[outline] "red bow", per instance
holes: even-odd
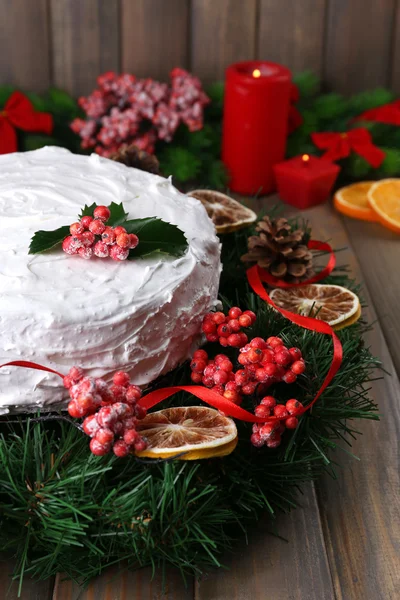
[[[291,87],[290,99],[290,103],[288,119],[288,132],[289,134],[296,130],[303,122],[303,118],[300,112],[295,105],[298,101],[300,96],[297,86],[293,83]]]
[[[380,166],[385,157],[385,153],[373,143],[370,133],[364,128],[357,128],[341,133],[330,132],[322,133],[315,133],[311,134],[312,141],[317,147],[326,151],[323,158],[333,161],[348,157],[352,150],[363,157],[372,167],[376,168]]]
[[[28,98],[20,92],[16,91],[11,95],[2,111],[0,111],[0,154],[5,154],[18,151],[17,138],[15,128],[30,132],[39,132],[47,134],[51,134],[53,129],[53,120],[51,115],[47,113],[36,112]]]
[[[381,106],[373,109],[368,110],[364,112],[353,120],[357,121],[361,120],[366,121],[374,121],[392,125],[400,126],[400,99],[395,101]]]

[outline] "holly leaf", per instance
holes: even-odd
[[[69,226],[64,226],[52,231],[37,231],[32,237],[29,250],[29,254],[37,254],[42,253],[53,248],[58,245],[61,244],[65,237],[69,236]]]
[[[128,233],[135,233],[139,238],[139,244],[135,249],[130,251],[129,258],[130,260],[149,255],[156,252],[178,257],[183,255],[188,247],[188,243],[184,234],[177,226],[168,223],[157,217],[151,217],[142,219],[128,220],[123,224]]]
[[[95,209],[97,205],[98,204],[94,203],[93,204],[89,206],[85,204],[85,206],[82,210],[78,218],[79,220],[83,218],[82,217],[86,216],[90,216],[93,217],[93,214]]]
[[[127,219],[128,215],[124,208],[122,203],[118,204],[112,202],[108,207],[110,211],[110,217],[107,222],[107,226],[115,227],[124,224]]]

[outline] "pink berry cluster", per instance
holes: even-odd
[[[63,251],[70,255],[76,254],[85,259],[89,259],[95,256],[101,258],[105,258],[109,257],[117,261],[123,261],[128,258],[130,250],[136,248],[139,242],[139,238],[134,234],[128,234],[125,228],[121,226],[113,227],[107,226],[106,223],[110,216],[110,211],[108,207],[104,206],[97,206],[94,211],[94,216],[83,216],[80,221],[73,223],[70,227],[70,235],[63,240],[62,247]]]
[[[247,328],[254,324],[256,320],[256,316],[254,312],[247,310],[243,312],[239,307],[232,307],[226,316],[223,312],[213,312],[206,314],[203,320],[202,329],[205,334],[207,341],[214,342],[219,342],[221,346],[225,347],[229,346],[237,348],[241,348],[248,343],[248,336],[240,330],[243,328]]]
[[[98,154],[108,157],[119,150],[123,146],[134,144],[142,150],[153,153],[155,144],[158,139],[171,141],[180,123],[185,123],[191,132],[203,127],[203,107],[210,102],[202,88],[200,80],[183,69],[175,68],[170,73],[171,84],[160,83],[151,79],[138,79],[132,75],[107,72],[97,78],[98,87],[87,97],[80,98],[78,102],[87,115],[86,119],[77,118],[71,124],[71,129],[82,137],[81,147],[85,149],[94,148]]]
[[[64,386],[68,389],[71,400],[68,405],[68,412],[72,418],[84,418],[83,427],[86,434],[91,437],[90,448],[92,453],[98,456],[106,455],[112,450],[116,456],[123,457],[134,451],[143,451],[146,447],[146,442],[136,430],[138,421],[146,416],[146,409],[136,403],[141,397],[141,391],[139,387],[130,384],[129,374],[120,370],[113,375],[113,385],[108,385],[106,381],[100,378],[86,377],[81,369],[73,366],[64,378]]]
[[[295,429],[298,425],[298,417],[303,413],[303,406],[297,399],[291,399],[287,401],[285,405],[277,403],[276,399],[271,396],[265,396],[255,410],[255,415],[262,418],[267,418],[273,416],[280,420],[253,424],[253,432],[251,436],[251,442],[255,447],[259,448],[265,445],[270,448],[275,448],[279,446],[281,442],[281,437],[286,429]]]

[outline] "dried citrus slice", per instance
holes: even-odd
[[[178,455],[183,455],[176,457],[185,460],[193,460],[227,455],[233,451],[237,443],[237,430],[234,421],[211,408],[200,406],[174,407],[150,413],[138,424],[137,429],[147,442],[146,450],[136,453],[139,457],[162,458],[169,458]]]
[[[229,233],[240,229],[249,226],[257,220],[257,215],[250,209],[246,207],[232,198],[222,193],[211,190],[202,189],[190,191],[188,195],[201,201],[214,224],[218,234]]]
[[[326,322],[333,327],[344,325],[351,324],[350,319],[359,313],[358,318],[361,314],[359,299],[354,293],[347,289],[338,285],[320,284],[311,284],[300,287],[287,289],[276,288],[269,295],[276,305],[289,311],[295,313],[305,316],[313,316],[317,319],[322,320]]]
[[[337,210],[343,214],[352,218],[370,221],[377,221],[377,217],[375,213],[371,208],[368,201],[368,193],[375,182],[366,181],[364,182],[358,182],[342,188],[337,191],[334,197],[334,205]]]
[[[386,179],[375,183],[368,192],[368,199],[370,206],[374,211],[379,221],[388,228],[400,234],[400,179]]]

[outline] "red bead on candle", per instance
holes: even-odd
[[[273,191],[275,185],[272,165],[284,159],[288,126],[288,116],[290,103],[291,75],[287,68],[274,63],[258,61],[247,61],[231,65],[226,72],[222,148],[222,158],[230,175],[230,188],[234,191],[245,194],[266,193]]]
[[[293,158],[275,165],[274,170],[279,195],[284,201],[301,209],[305,209],[323,202],[328,198],[340,170],[340,167],[325,159],[305,154]]]

